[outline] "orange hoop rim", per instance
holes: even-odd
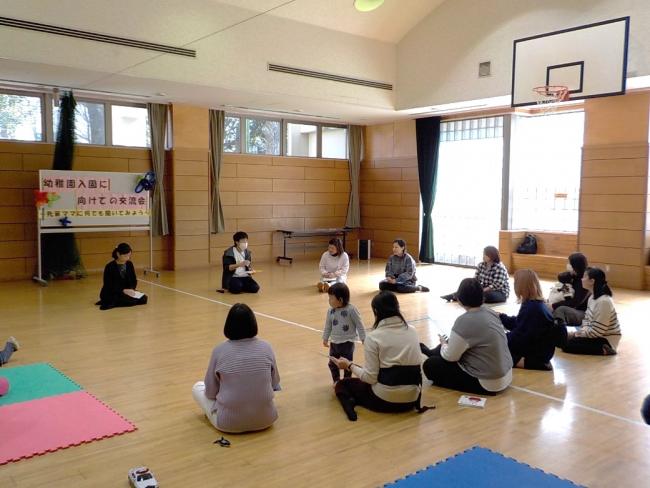
[[[567,86],[559,85],[546,85],[542,86],[534,87],[533,90],[540,98],[538,101],[539,104],[548,103],[561,102],[569,100],[569,90]]]

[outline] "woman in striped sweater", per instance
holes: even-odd
[[[563,348],[564,352],[576,354],[601,355],[615,355],[621,335],[621,331],[616,312],[612,299],[612,292],[608,286],[604,272],[598,268],[588,268],[582,280],[583,287],[592,294],[589,298],[586,312],[581,326],[574,331],[568,333],[568,341]]]
[[[255,314],[247,305],[239,303],[232,306],[228,314],[224,328],[224,334],[228,339],[213,350],[204,380],[196,383],[193,388],[193,397],[214,427],[223,432],[236,433],[261,430],[270,427],[279,416],[273,401],[275,391],[280,389],[280,379],[274,354],[270,344],[256,337],[258,330]]]

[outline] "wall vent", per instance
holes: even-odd
[[[349,77],[333,74],[280,65],[268,63],[268,70],[282,73],[315,78],[333,81],[350,84],[358,85],[386,90],[393,90],[393,85],[388,83],[373,81]]]
[[[0,25],[10,27],[35,31],[100,42],[160,52],[164,53],[190,57],[196,57],[196,51],[194,50],[142,41],[86,31],[51,25],[32,22],[4,17],[0,17]]]
[[[483,62],[479,63],[479,68],[478,73],[479,77],[489,77],[491,74],[491,63],[492,62],[488,61],[487,62]]]

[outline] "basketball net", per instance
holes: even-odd
[[[556,109],[558,103],[569,100],[569,90],[567,86],[555,85],[547,85],[543,86],[534,87],[533,91],[536,95],[536,102],[539,110],[544,114],[551,112]]]

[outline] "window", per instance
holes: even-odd
[[[581,159],[584,125],[584,112],[567,112],[530,117],[519,116],[514,118],[512,132],[510,172],[511,208],[511,229],[523,229],[578,232],[578,220]]]
[[[317,157],[318,133],[318,129],[317,125],[293,123],[286,123],[285,136],[285,140],[286,156]]]
[[[279,120],[254,119],[246,118],[246,152],[252,154],[257,154],[280,155],[281,129],[281,124]]]
[[[75,110],[75,142],[83,144],[87,144],[102,145],[106,144],[105,129],[105,109],[103,103],[98,103],[78,100]],[[59,123],[59,106],[53,105],[53,122],[54,136],[56,140]]]
[[[322,126],[322,157],[327,158],[348,159],[347,148],[347,128],[343,127],[338,127]]]
[[[118,146],[150,147],[150,133],[147,109],[143,107],[116,105],[111,105],[112,125],[112,144]]]
[[[42,107],[42,98],[39,96],[30,96],[2,93],[0,93],[0,139],[4,139],[30,141],[43,141]]]
[[[237,153],[241,152],[241,136],[240,117],[225,116],[224,121],[224,136],[223,151],[230,153]]]
[[[434,249],[436,262],[451,264],[475,266],[482,258],[483,248],[488,245],[498,246],[499,231],[501,226],[502,176],[503,154],[503,117],[489,117],[476,119],[445,122],[441,124],[436,196],[432,216],[434,231]]]

